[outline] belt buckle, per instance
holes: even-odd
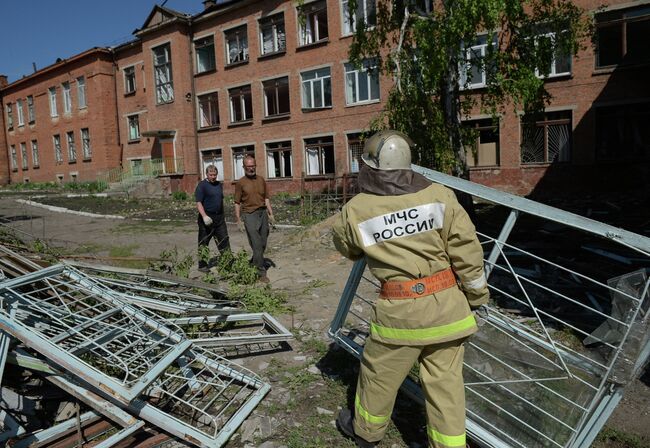
[[[419,282],[417,283],[411,287],[412,292],[418,295],[422,295],[423,294],[425,290],[425,286],[423,283]]]

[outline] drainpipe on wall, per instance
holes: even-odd
[[[0,75],[0,126],[2,130],[2,135],[0,138],[0,140],[4,139],[4,143],[5,149],[4,154],[0,154],[0,157],[6,158],[6,176],[7,184],[11,184],[11,157],[9,152],[8,135],[8,131],[5,125],[5,108],[4,104],[3,99],[2,89],[8,85],[8,79],[6,75]]]
[[[199,179],[201,178],[201,154],[199,148],[199,141],[197,127],[197,116],[195,80],[194,72],[195,70],[193,56],[193,24],[190,18],[188,22],[189,28],[189,65],[192,74],[191,79],[191,93],[192,123],[193,128],[192,131],[194,136],[195,146],[195,150],[197,154],[197,166],[196,166]]]
[[[120,125],[120,120],[118,106],[118,76],[119,72],[115,58],[115,53],[113,51],[113,59],[114,81],[114,96],[115,108],[117,131],[117,143],[120,149],[119,160],[119,166],[123,168],[123,154],[124,148],[121,142]]]

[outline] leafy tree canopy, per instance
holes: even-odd
[[[384,111],[371,122],[370,131],[388,128],[398,129],[410,136],[417,145],[416,163],[464,177],[468,175],[464,146],[475,137],[475,132],[461,126],[461,120],[472,111],[490,114],[495,118],[509,107],[525,112],[525,117],[533,117],[542,111],[551,98],[543,80],[551,71],[555,60],[563,56],[576,55],[591,31],[585,12],[570,1],[550,0],[376,0],[375,10],[364,9],[367,21],[361,20],[362,0],[348,0],[349,14],[355,14],[357,26],[349,52],[350,61],[359,67],[364,59],[376,58],[380,72],[393,77],[394,81]],[[479,89],[467,89],[469,80],[467,74],[473,70],[485,71],[485,86]],[[471,50],[479,41],[484,44],[482,51]]]

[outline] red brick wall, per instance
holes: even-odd
[[[9,148],[7,144],[7,140],[5,118],[6,113],[3,99],[1,89],[7,85],[7,77],[4,75],[0,75],[0,108],[1,108],[0,114],[0,185],[6,185],[9,181],[9,175],[10,171],[9,162]]]

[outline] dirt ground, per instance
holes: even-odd
[[[338,434],[333,424],[338,408],[349,405],[356,375],[356,362],[348,355],[330,347],[326,332],[338,304],[351,264],[334,250],[325,224],[308,230],[285,228],[271,232],[266,256],[276,264],[268,273],[272,288],[285,291],[294,310],[280,317],[281,322],[293,331],[297,338],[288,350],[248,359],[244,362],[271,382],[273,389],[268,404],[263,403],[249,420],[256,422],[258,433],[245,424],[229,443],[228,447],[250,447],[262,445],[266,448],[303,447],[354,446]],[[26,238],[38,238],[65,249],[66,253],[96,258],[104,264],[107,257],[130,259],[157,258],[162,251],[176,248],[182,252],[195,254],[197,232],[193,213],[178,213],[179,221],[154,221],[92,217],[51,211],[17,202],[18,196],[1,195],[0,200],[0,222],[22,232]],[[624,397],[607,424],[610,438],[602,437],[595,447],[650,447],[650,374],[647,370],[645,376],[628,387]],[[419,410],[407,403],[400,412],[402,422],[398,421],[382,446],[401,447],[424,447],[425,440]],[[246,238],[232,223],[229,230],[233,250],[248,249]],[[189,276],[200,277],[194,265]],[[305,371],[315,371],[321,375],[304,376]],[[409,425],[408,417],[413,415],[418,423]],[[335,372],[338,365],[346,368]]]

